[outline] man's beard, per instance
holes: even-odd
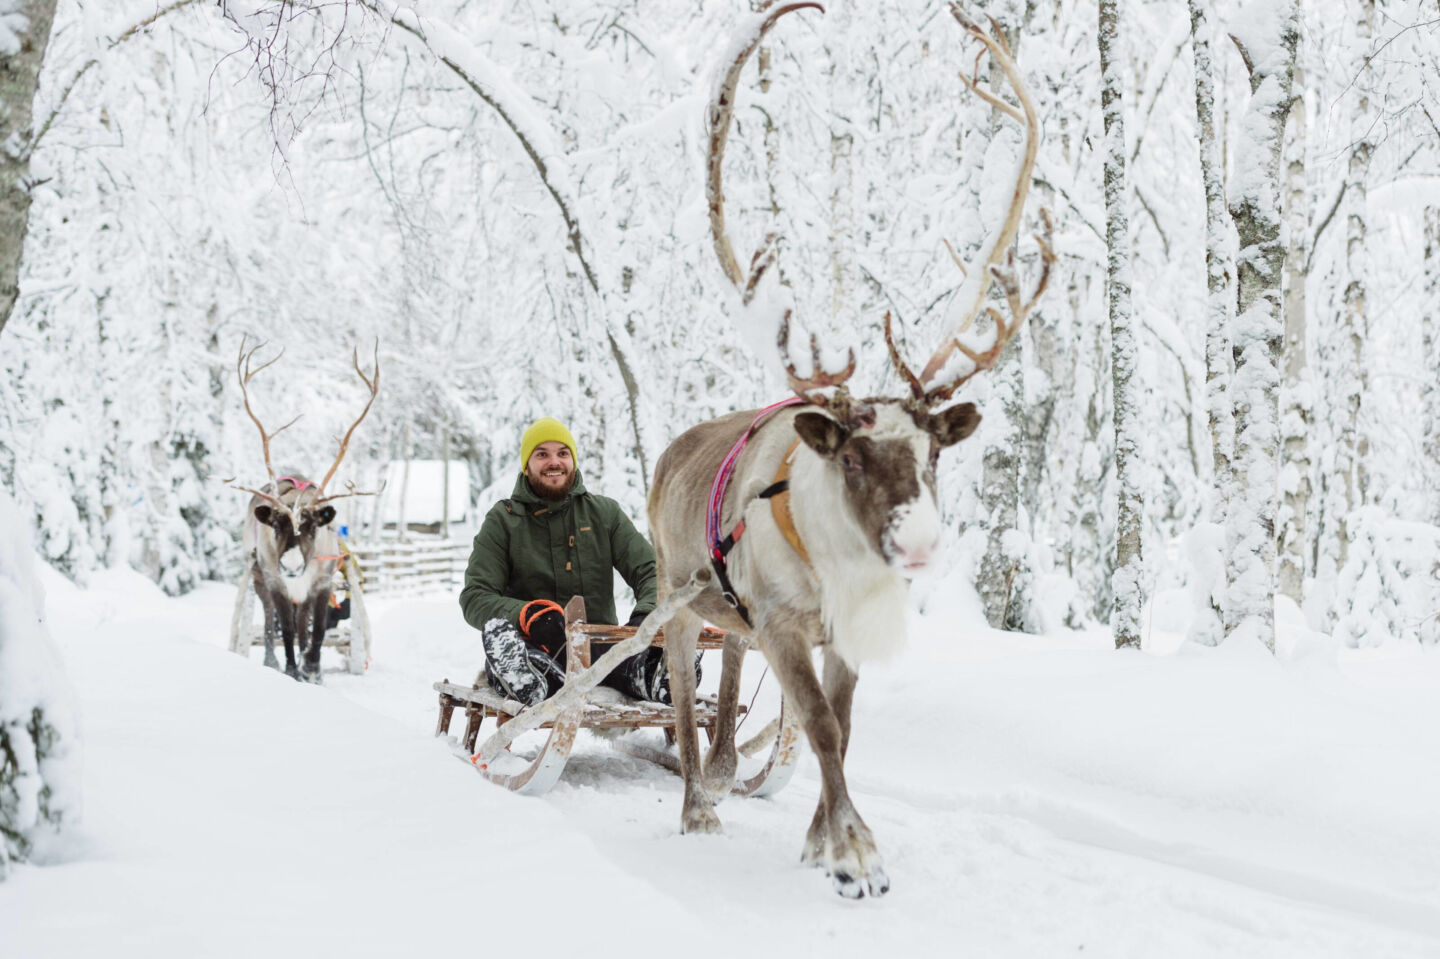
[[[528,484],[533,492],[542,499],[553,501],[558,501],[564,499],[573,487],[577,472],[571,471],[562,489],[555,490],[539,485],[532,479],[527,477]]]

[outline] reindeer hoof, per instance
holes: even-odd
[[[302,678],[298,667],[293,665],[289,665],[284,668],[285,675],[300,682]]]
[[[317,667],[313,670],[308,667],[302,670],[300,678],[305,682],[317,685],[323,685],[321,670]]]
[[[688,809],[682,817],[682,825],[681,830],[683,834],[716,834],[722,832],[722,825],[718,816],[712,808]]]
[[[866,877],[853,877],[844,873],[833,873],[831,879],[836,892],[844,898],[855,900],[863,898],[867,895],[877,898],[884,895],[889,891],[890,885],[888,878],[883,871],[876,870]]]
[[[278,670],[280,669],[280,665],[278,659],[272,655],[265,658],[263,664],[266,667]]]
[[[855,900],[863,898],[867,895],[877,898],[886,894],[890,888],[890,882],[883,870],[876,868],[868,876],[854,877],[846,873],[838,872],[831,874],[832,882],[836,892],[844,898]]]
[[[868,882],[870,895],[877,898],[886,894],[890,888],[890,881],[887,874],[881,869],[877,868],[872,870],[868,878]]]

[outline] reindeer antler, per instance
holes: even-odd
[[[373,361],[374,365],[373,377],[367,377],[360,366],[357,347],[353,351],[354,370],[371,392],[369,398],[359,416],[339,442],[340,446],[336,459],[318,486],[317,501],[351,495],[372,495],[352,492],[331,497],[324,497],[325,489],[337,470],[347,451],[349,442],[355,430],[368,413],[378,393],[380,370],[378,359],[378,339],[375,344]]]
[[[748,59],[774,24],[787,13],[808,7],[824,12],[820,3],[800,2],[760,9],[762,19],[747,43],[732,59],[716,91],[716,97],[709,110],[710,144],[707,165],[707,196],[714,249],[722,270],[741,295],[742,305],[747,306],[752,302],[760,281],[776,258],[776,233],[768,233],[751,259],[748,277],[737,262],[725,223],[723,184],[723,157],[734,112],[735,95],[741,73]],[[857,368],[854,352],[850,350],[845,368],[836,374],[822,371],[818,338],[811,335],[812,376],[801,378],[789,356],[789,337],[792,312],[787,307],[781,321],[776,341],[793,391],[808,402],[829,409],[838,416],[848,416],[849,399],[842,396],[844,385]],[[839,387],[834,398],[812,392],[825,387]]]
[[[734,56],[722,79],[708,113],[711,134],[708,159],[707,197],[714,248],[724,273],[742,294],[744,304],[749,305],[759,280],[774,260],[773,246],[777,234],[768,234],[752,258],[751,273],[748,280],[737,262],[725,225],[724,200],[722,185],[723,157],[734,112],[735,94],[741,73],[748,59],[775,23],[786,14],[800,9],[811,8],[824,12],[823,6],[815,2],[799,2],[775,6],[767,11],[763,6],[758,13],[764,17],[747,44]]]
[[[265,345],[263,341],[258,344],[247,353],[244,348],[249,336],[243,334],[237,361],[237,376],[242,392],[245,410],[258,429],[262,442],[262,449],[270,485],[274,488],[275,474],[270,457],[270,441],[299,419],[299,415],[272,432],[267,432],[251,407],[248,392],[248,382],[278,360],[284,353],[283,346],[277,355],[257,368],[252,369],[253,356]],[[256,494],[279,503],[274,498],[258,491],[242,487],[236,487]]]
[[[789,385],[796,394],[811,404],[830,410],[837,419],[848,422],[856,410],[844,385],[855,371],[857,363],[853,349],[849,351],[846,366],[836,374],[823,371],[818,337],[812,332],[811,337],[812,374],[808,377],[800,377],[790,356],[789,341],[791,313],[787,310],[782,319],[777,337],[777,345],[785,366]],[[832,397],[811,391],[829,387],[839,387]]]
[[[915,403],[928,407],[943,402],[975,374],[993,366],[1045,290],[1055,258],[1052,247],[1053,224],[1048,211],[1042,211],[1043,232],[1035,237],[1041,252],[1041,275],[1030,298],[1022,298],[1013,249],[1039,148],[1039,117],[999,25],[990,17],[991,32],[987,32],[953,0],[949,9],[958,23],[983,45],[970,77],[960,76],[968,88],[992,107],[1023,126],[1025,141],[1021,161],[1016,172],[1011,204],[1000,227],[981,248],[977,256],[979,271],[967,270],[951,250],[952,258],[971,282],[974,291],[960,319],[917,376],[902,359],[894,342],[887,313],[885,335],[893,365],[909,386]],[[980,85],[978,74],[982,54],[986,52],[1000,69],[1019,103],[1019,108]],[[976,353],[958,340],[983,310],[996,324],[994,341],[989,348]],[[972,370],[944,383],[925,389],[957,350],[973,362]],[[992,282],[998,284],[1009,305],[1012,320],[1007,324],[998,310],[985,303]]]

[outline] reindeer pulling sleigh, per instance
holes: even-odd
[[[251,645],[264,645],[264,665],[280,669],[275,650],[277,636],[282,640],[286,662],[284,672],[296,680],[321,683],[320,653],[326,645],[342,652],[350,673],[363,673],[369,661],[371,637],[358,568],[353,557],[343,548],[335,527],[336,510],[331,502],[348,496],[373,495],[348,489],[346,493],[327,495],[325,491],[344,458],[353,433],[373,405],[379,386],[378,343],[376,348],[373,375],[367,378],[354,352],[354,369],[370,392],[365,408],[339,442],[339,452],[319,484],[294,471],[279,477],[271,463],[270,441],[299,417],[268,433],[251,407],[248,386],[252,379],[279,359],[279,355],[252,370],[252,360],[260,345],[246,352],[243,338],[236,368],[246,411],[259,431],[269,481],[262,488],[234,487],[251,494],[242,535],[246,559],[232,619],[230,650],[248,656]],[[331,633],[332,597],[337,587],[348,594],[349,622],[340,620],[338,629]],[[252,621],[253,599],[258,596],[262,606],[262,627],[257,631]]]
[[[572,610],[568,685],[550,701],[524,711],[515,703],[490,704],[482,692],[440,683],[442,733],[455,706],[464,705],[472,718],[465,742],[473,748],[474,730],[486,715],[515,716],[512,726],[552,725],[551,740],[523,773],[489,778],[519,789],[557,776],[585,707],[583,696],[606,671],[664,629],[675,708],[663,721],[673,728],[685,785],[681,832],[718,832],[715,803],[735,789],[741,660],[751,645],[761,650],[783,689],[784,706],[770,766],[793,767],[796,726],[802,728],[820,764],[821,795],[804,844],[802,860],[826,869],[841,896],[883,895],[890,886],[875,839],[850,801],[843,768],[860,665],[893,654],[904,642],[909,580],[933,561],[942,533],[934,478],[940,450],[970,436],[981,420],[973,403],[944,406],[963,383],[994,364],[1042,295],[1054,260],[1048,211],[1036,243],[1041,272],[1029,297],[1022,293],[1013,251],[1038,149],[1037,114],[1000,29],[988,33],[953,2],[950,11],[968,35],[979,41],[1014,93],[1014,104],[982,86],[976,70],[964,83],[1001,115],[1019,123],[1025,139],[1009,210],[968,271],[960,295],[961,319],[917,375],[902,358],[887,314],[883,328],[890,359],[909,396],[853,398],[845,387],[856,366],[853,352],[839,374],[822,371],[818,342],[812,337],[812,374],[801,377],[789,357],[790,310],[780,319],[778,344],[795,397],[762,411],[737,412],[694,427],[676,439],[658,461],[647,508],[658,561],[660,603],[634,635],[586,670],[583,618]],[[795,3],[762,10],[729,66],[709,113],[711,135],[707,188],[714,248],[724,271],[748,308],[776,252],[772,235],[752,259],[748,278],[737,262],[725,226],[721,169],[741,69],[773,24],[788,12],[819,4]],[[697,705],[692,663],[696,650],[718,644],[724,651],[718,699]],[[503,725],[474,758],[485,769],[512,740]],[[960,338],[983,312],[994,324],[988,342]],[[1009,320],[986,300],[993,282],[1009,305]],[[712,738],[702,763],[696,730],[702,726]],[[823,672],[818,677],[810,653],[818,646],[824,654]]]

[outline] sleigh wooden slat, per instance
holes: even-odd
[[[465,728],[460,742],[475,767],[489,780],[517,792],[532,794],[544,792],[559,779],[579,729],[625,729],[658,728],[666,730],[668,743],[673,737],[676,710],[664,704],[629,700],[597,702],[587,698],[565,708],[551,720],[541,722],[534,728],[549,730],[549,736],[537,755],[522,772],[506,773],[483,761],[475,748],[483,721],[494,718],[498,727],[523,714],[525,706],[500,694],[481,681],[469,686],[445,680],[432,684],[438,695],[439,713],[435,736],[448,735],[457,709],[465,716]],[[789,779],[799,759],[799,730],[792,717],[786,715],[782,702],[781,715],[775,720],[770,753],[761,771],[737,779],[733,791],[741,795],[769,795],[779,790]],[[591,663],[592,642],[614,642],[635,636],[637,628],[585,623],[583,600],[576,596],[566,607],[568,653],[566,685],[596,678]],[[618,750],[678,771],[678,759],[655,746],[627,744],[624,740],[612,743]],[[711,734],[718,719],[718,704],[714,696],[699,696],[695,706],[696,725]],[[723,648],[725,633],[706,627],[700,638],[698,648],[715,650]],[[662,630],[652,640],[652,645],[664,646]],[[739,705],[737,719],[747,711],[745,705]]]
[[[453,710],[459,709],[468,716],[473,712],[483,713],[481,718],[510,719],[524,707],[485,686],[468,686],[452,683],[447,680],[432,685],[439,694],[441,713],[436,735],[444,735],[449,731]],[[580,728],[674,728],[674,712],[671,707],[656,703],[631,702],[587,702],[580,714]],[[696,707],[699,726],[714,726],[717,706],[714,697],[700,697]],[[467,726],[467,738],[462,742],[468,751],[474,752],[475,740]],[[539,726],[543,729],[552,728],[554,724],[548,721]]]

